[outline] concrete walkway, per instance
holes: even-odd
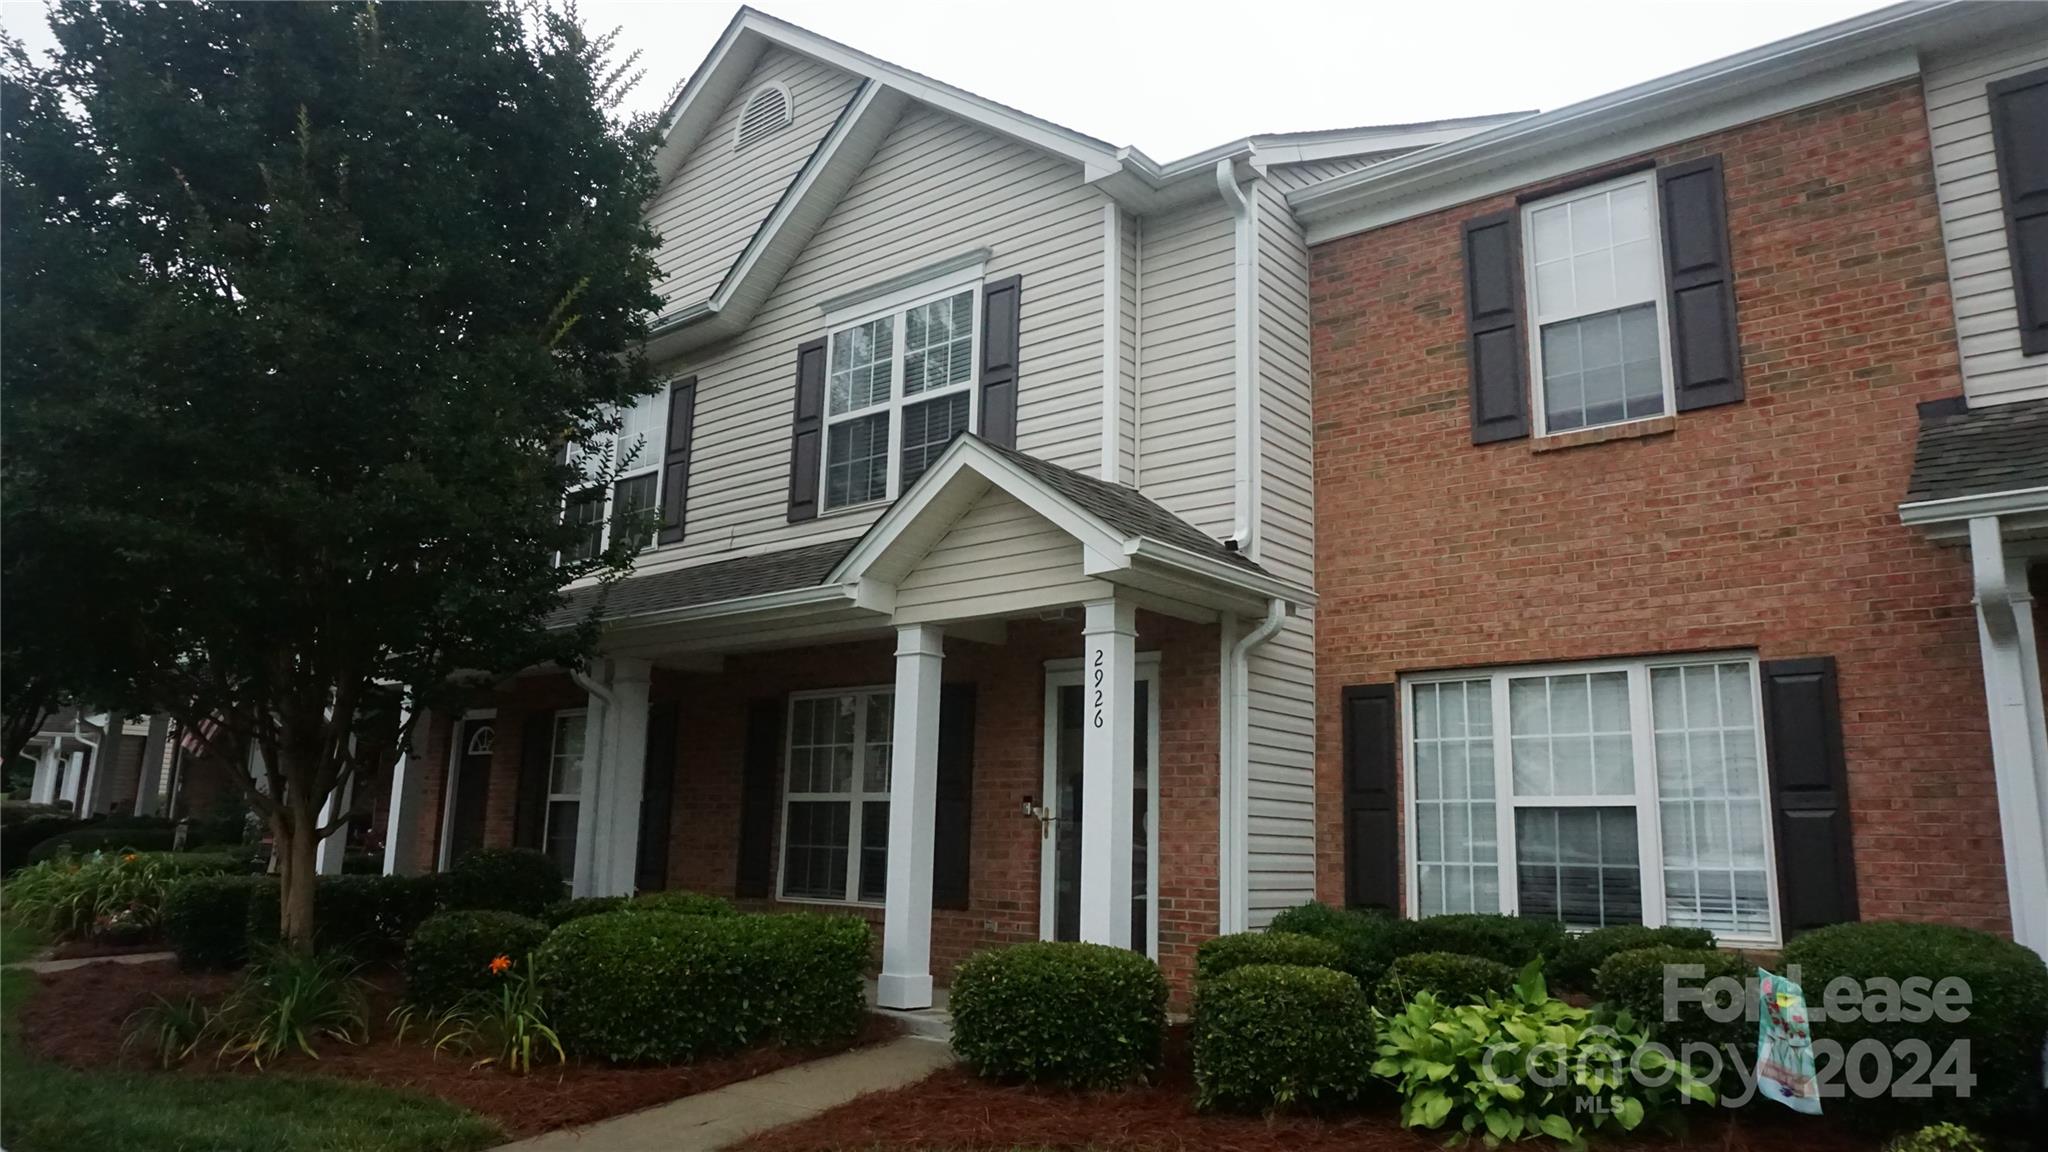
[[[174,961],[177,953],[169,951],[83,957],[66,959],[21,961],[4,965],[9,968],[19,968],[38,973],[58,973],[98,964],[114,964],[133,965]]]
[[[749,1080],[580,1128],[560,1130],[503,1146],[498,1152],[714,1152],[756,1132],[803,1120],[867,1093],[909,1085],[954,1062],[948,1044],[909,1035],[886,1044],[805,1063]]]

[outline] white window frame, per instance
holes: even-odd
[[[983,268],[976,265],[826,314],[825,393],[823,397],[817,502],[821,517],[868,509],[894,501],[901,493],[903,409],[964,391],[969,400],[967,431],[980,428],[980,372],[983,338]],[[964,382],[906,397],[903,393],[907,312],[970,291],[970,325],[969,374]],[[835,415],[831,411],[831,366],[834,343],[846,330],[888,317],[892,323],[889,400]],[[889,418],[886,491],[883,497],[833,506],[827,502],[832,460],[830,453],[831,432],[834,425],[884,412]]]
[[[1677,415],[1675,381],[1669,325],[1667,275],[1664,263],[1663,219],[1654,167],[1596,184],[1575,188],[1521,204],[1519,218],[1524,317],[1528,326],[1527,351],[1530,376],[1529,385],[1534,434],[1537,438],[1631,425]],[[1548,431],[1542,356],[1542,328],[1545,323],[1561,323],[1601,313],[1585,312],[1545,317],[1539,311],[1532,217],[1539,210],[1609,192],[1634,184],[1646,186],[1650,219],[1650,248],[1653,254],[1653,299],[1659,351],[1659,364],[1664,403],[1662,412],[1656,415],[1581,426],[1554,433]],[[1638,306],[1639,301],[1622,307]]]
[[[1519,808],[1632,807],[1636,815],[1643,925],[1657,928],[1667,924],[1660,799],[1657,788],[1655,730],[1651,696],[1651,669],[1743,663],[1749,670],[1752,714],[1756,721],[1759,792],[1764,818],[1764,866],[1770,928],[1766,937],[1713,930],[1718,941],[1749,946],[1775,946],[1783,940],[1767,740],[1765,736],[1760,661],[1754,652],[1721,652],[1545,664],[1494,666],[1403,676],[1400,682],[1405,912],[1411,919],[1420,915],[1416,805],[1418,793],[1414,690],[1418,685],[1486,681],[1489,685],[1493,721],[1491,738],[1495,778],[1494,808],[1500,913],[1515,916],[1520,909],[1514,816]],[[1527,677],[1610,673],[1627,673],[1636,792],[1629,796],[1516,796],[1513,786],[1509,681]]]
[[[540,841],[542,851],[546,853],[554,814],[554,808],[557,803],[576,802],[579,827],[576,834],[581,835],[580,822],[583,798],[582,788],[572,792],[554,792],[556,750],[564,725],[571,723],[581,726],[587,725],[587,708],[558,710],[553,716],[548,756],[547,775],[544,786],[549,789],[543,802],[543,824]],[[570,867],[563,880],[573,885],[577,863],[581,857],[581,844],[572,844]],[[585,763],[582,770],[588,771],[588,749],[585,749]]]
[[[652,473],[655,478],[655,488],[651,507],[658,511],[661,505],[662,466],[667,450],[668,419],[665,410],[654,431],[643,434],[648,438],[629,469],[611,478],[598,502],[601,506],[599,538],[600,551],[610,546],[619,485]],[[668,404],[671,400],[673,385],[684,377],[678,376],[665,382],[659,392],[641,398],[640,403]],[[579,486],[564,495],[561,514],[565,519],[569,507],[579,495],[597,487],[594,481]],[[616,459],[624,451],[623,428],[618,436],[614,436],[604,452],[606,458]],[[652,534],[654,539],[643,547],[643,552],[660,546],[658,529]],[[624,413],[619,411],[618,416],[623,421]]]
[[[779,834],[776,844],[776,895],[777,901],[843,907],[883,908],[886,902],[859,899],[862,855],[861,805],[870,801],[892,801],[890,788],[875,792],[865,790],[868,715],[872,698],[882,696],[894,697],[895,685],[885,684],[794,692],[786,700],[778,792],[781,796],[779,808]],[[789,774],[798,704],[802,701],[846,697],[857,697],[850,790],[842,793],[794,792],[789,787]],[[789,895],[785,889],[790,807],[793,802],[845,803],[849,805],[848,857],[847,880],[843,898]]]

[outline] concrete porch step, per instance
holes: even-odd
[[[871,1012],[898,1021],[907,1035],[949,1044],[952,1037],[952,1020],[948,1006],[948,991],[942,987],[933,990],[933,1005],[927,1009],[905,1010],[884,1008],[877,1006],[875,983],[869,980],[866,987],[867,1001]]]

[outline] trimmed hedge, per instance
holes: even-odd
[[[1050,1082],[1078,1088],[1116,1088],[1147,1074],[1160,1063],[1168,986],[1155,963],[1138,952],[1097,944],[1041,941],[977,954],[958,966],[950,992],[954,1050],[980,1077]]]
[[[687,915],[710,916],[732,916],[738,914],[730,902],[716,895],[684,890],[664,890],[645,893],[636,896],[629,902],[632,910]]]
[[[1329,941],[1338,947],[1340,956],[1337,966],[1357,978],[1362,989],[1370,990],[1376,986],[1400,951],[1397,934],[1402,922],[1376,912],[1338,910],[1315,901],[1279,913],[1271,923],[1269,931],[1308,935]]]
[[[628,903],[627,898],[620,896],[599,896],[595,897],[581,897],[558,901],[545,909],[540,919],[552,929],[576,919],[624,909]]]
[[[1707,929],[1667,926],[1615,925],[1568,936],[1545,964],[1545,976],[1551,988],[1587,992],[1594,990],[1596,971],[1605,960],[1618,953],[1653,948],[1714,949],[1716,937]]]
[[[1552,956],[1563,946],[1568,932],[1560,921],[1491,914],[1447,914],[1400,922],[1395,934],[1398,955],[1434,952],[1454,953],[1497,961],[1517,970],[1532,960]]]
[[[164,903],[161,925],[182,966],[189,968],[234,968],[248,960],[252,913],[268,908],[274,938],[279,885],[275,877],[242,875],[203,875],[184,878],[169,887]]]
[[[484,849],[460,859],[442,877],[442,907],[448,910],[501,910],[537,919],[565,896],[564,880],[556,863],[543,852],[527,849]]]
[[[1847,1053],[1859,1040],[1871,1039],[1889,1050],[1908,1037],[1922,1040],[1931,1048],[1939,1072],[1941,1057],[1955,1041],[1969,1042],[1969,1069],[1978,1079],[1968,1098],[1957,1098],[1953,1089],[1936,1086],[1930,1098],[1910,1099],[1891,1095],[1859,1102],[1858,1116],[1890,1128],[1911,1128],[1939,1120],[2010,1119],[2025,1117],[2041,1100],[2039,1069],[2044,1036],[2048,1036],[2048,964],[2025,946],[1984,932],[1938,924],[1871,921],[1830,926],[1796,937],[1782,953],[1786,968],[1796,965],[1809,1005],[1825,1004],[1827,984],[1841,976],[1863,981],[1881,977],[1900,982],[1917,976],[1937,983],[1952,976],[1968,984],[1967,1018],[1950,1024],[1936,1016],[1922,1022],[1819,1019],[1812,1026],[1816,1040],[1834,1041]]]
[[[870,958],[871,934],[866,922],[856,917],[809,915],[654,915],[624,910],[575,918],[553,932],[534,957],[555,1029],[569,1051],[615,1062],[676,1062],[732,1051],[771,1037],[799,1047],[848,1042],[858,1033],[865,1002],[862,978]]]
[[[105,827],[92,823],[45,838],[28,850],[25,862],[29,864],[39,863],[63,854],[82,856],[99,851],[169,852],[173,846],[174,830],[167,826],[136,827],[132,826]]]
[[[1349,974],[1319,966],[1249,964],[1205,979],[1199,984],[1194,1009],[1194,1068],[1198,1107],[1267,1111],[1326,1107],[1355,1101],[1370,1082],[1374,1048],[1373,1020],[1361,989]]]
[[[1214,978],[1249,965],[1282,965],[1340,970],[1341,951],[1337,945],[1323,938],[1282,931],[1242,933],[1212,938],[1198,947],[1195,970],[1198,981]]]
[[[9,874],[29,863],[32,851],[48,840],[88,827],[86,823],[63,813],[35,811],[16,816],[11,813],[21,810],[10,807],[8,821],[0,838],[0,874]]]
[[[1706,983],[1723,976],[1744,984],[1745,992],[1737,1004],[1747,1001],[1747,978],[1755,972],[1754,965],[1741,955],[1710,948],[1655,946],[1618,952],[1608,957],[1597,969],[1593,984],[1600,1001],[1612,1010],[1629,1012],[1638,1030],[1646,1029],[1679,1056],[1685,1045],[1696,1042],[1712,1045],[1726,1057],[1722,1046],[1732,1044],[1753,1060],[1758,1023],[1741,1015],[1728,1022],[1717,1022],[1707,1015],[1704,1004],[1693,999],[1679,1006],[1676,1020],[1664,1019],[1664,970],[1667,965],[1700,965],[1704,973],[1697,979],[1686,978],[1685,986],[1704,991]]]
[[[1421,992],[1430,991],[1444,1006],[1487,1003],[1490,998],[1511,996],[1517,976],[1516,970],[1502,963],[1482,957],[1450,952],[1424,952],[1405,955],[1395,960],[1374,991],[1374,1005],[1387,1016],[1398,1013]]]
[[[542,946],[549,936],[549,927],[538,921],[509,912],[486,910],[464,910],[439,913],[426,918],[411,935],[403,953],[407,1003],[424,1009],[437,1010],[454,1006],[471,992],[490,990],[499,978],[489,970],[490,961],[503,954],[518,963]]]
[[[439,885],[437,876],[322,875],[315,883],[315,940],[323,950],[342,949],[364,959],[392,958],[402,953],[417,928],[436,912]]]

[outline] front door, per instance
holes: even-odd
[[[1048,855],[1042,877],[1053,891],[1041,934],[1050,940],[1079,940],[1084,697],[1079,675],[1049,677],[1050,724],[1045,795],[1053,816],[1042,842]],[[1150,768],[1153,761],[1152,672],[1142,667],[1134,687],[1134,771],[1131,936],[1135,949],[1151,953],[1153,940],[1151,899],[1152,815],[1157,793]]]
[[[460,741],[452,758],[451,809],[448,820],[447,846],[442,863],[444,867],[484,847],[485,817],[494,740],[495,725],[493,719],[466,719],[461,726]]]

